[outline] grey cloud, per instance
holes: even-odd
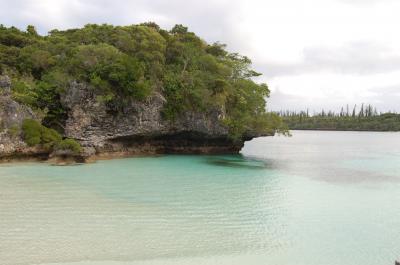
[[[338,2],[341,2],[346,4],[359,5],[365,6],[373,4],[380,4],[384,3],[395,2],[395,0],[338,0]]]
[[[377,43],[365,42],[353,42],[338,48],[322,47],[311,47],[304,49],[301,62],[291,64],[273,63],[268,63],[256,65],[257,69],[261,70],[269,77],[288,75],[294,75],[317,72],[332,72],[344,74],[358,74],[356,75],[372,74],[395,71],[400,69],[400,56],[393,54],[392,50],[385,46]]]
[[[383,112],[390,111],[399,111],[400,93],[400,82],[399,84],[391,86],[385,87],[378,87],[370,89],[369,92],[373,94],[373,96],[369,98],[369,102],[370,101],[372,105],[376,106],[378,110]]]
[[[341,106],[344,106],[349,103],[343,100],[337,99],[318,101],[314,99],[308,98],[305,96],[300,96],[288,94],[278,89],[277,89],[271,93],[271,97],[268,99],[267,108],[270,111],[274,111],[289,110],[298,111],[305,110],[309,109],[310,113],[317,112],[321,111],[322,109],[327,110],[339,111]]]
[[[326,110],[339,111],[341,107],[348,105],[351,107],[355,105],[360,106],[362,103],[371,105],[377,108],[377,110],[382,112],[393,111],[399,111],[400,93],[400,84],[386,87],[377,87],[368,89],[366,95],[361,95],[354,101],[349,101],[343,98],[333,97],[328,97],[323,100],[317,100],[309,98],[306,95],[302,96],[287,94],[278,89],[272,92],[269,100],[268,98],[268,104],[267,109],[271,111],[290,110],[295,110],[297,111],[309,109],[310,113],[322,111],[322,109]]]
[[[267,103],[267,109],[270,111],[291,110],[303,110],[307,108],[304,103],[304,99],[299,97],[283,93],[283,92],[278,89],[271,93],[271,96]]]

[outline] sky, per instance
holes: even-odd
[[[82,26],[89,23],[105,23],[117,25],[127,25],[150,21],[155,22],[168,30],[176,24],[183,24],[208,42],[212,43],[217,41],[227,44],[227,49],[232,52],[238,52],[251,58],[255,70],[264,74],[255,81],[267,83],[271,90],[271,97],[268,101],[268,110],[303,110],[318,111],[322,109],[338,110],[343,106],[365,103],[374,105],[381,111],[400,111],[400,36],[398,28],[400,24],[400,1],[395,0],[229,0],[44,0],[0,0],[0,24],[25,29],[28,24],[33,24],[42,35],[53,29],[64,29]]]

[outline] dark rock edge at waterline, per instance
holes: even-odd
[[[118,137],[105,141],[102,146],[95,146],[83,147],[83,151],[79,154],[75,154],[71,152],[53,152],[37,147],[32,147],[24,146],[10,153],[0,153],[0,162],[17,162],[34,161],[49,162],[53,164],[63,165],[92,162],[98,160],[127,157],[142,156],[149,156],[167,154],[201,154],[205,155],[228,154],[238,154],[243,147],[245,140],[234,142],[228,138],[221,137],[217,138],[208,138],[204,135],[188,133],[178,133],[178,134],[151,136]],[[252,136],[246,139],[251,140]]]
[[[83,163],[92,162],[98,160],[126,157],[159,155],[164,154],[235,154],[239,153],[245,142],[234,143],[224,138],[205,139],[198,135],[194,136],[189,134],[176,134],[178,135],[158,136],[150,137],[146,136],[140,137],[127,137],[114,139],[108,142],[102,147],[97,149],[92,153],[83,152],[79,154],[75,154],[67,152],[63,153],[51,153],[45,150],[36,148],[32,148],[9,154],[4,155],[0,155],[0,162],[38,161],[44,161],[59,165],[67,165],[77,163]]]

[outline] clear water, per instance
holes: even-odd
[[[78,166],[53,166],[43,163],[0,164],[0,265],[55,264],[82,265],[193,264],[312,265],[393,265],[395,259],[400,259],[400,133],[338,132],[295,132],[291,137],[272,137],[256,139],[246,144],[241,155],[223,156],[180,156],[174,155],[110,160]]]

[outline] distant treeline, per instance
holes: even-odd
[[[393,112],[385,112],[387,113],[378,112],[376,108],[371,105],[366,105],[362,104],[358,109],[356,105],[350,109],[349,106],[343,107],[341,108],[340,112],[328,111],[323,110],[320,112],[310,114],[308,110],[304,111],[282,111],[276,113],[282,117],[284,121],[291,130],[332,130],[355,131],[400,131],[400,114]]]

